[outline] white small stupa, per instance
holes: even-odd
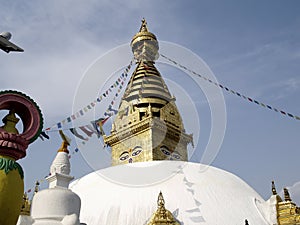
[[[85,225],[82,223],[80,223],[79,218],[80,213],[81,201],[78,195],[68,189],[69,183],[74,177],[70,176],[70,165],[67,146],[69,145],[69,141],[61,131],[60,133],[63,139],[63,142],[51,166],[50,171],[51,175],[46,178],[49,183],[49,188],[36,193],[33,198],[31,208],[31,222],[23,223],[18,223],[18,225]],[[19,222],[22,221],[20,217]]]

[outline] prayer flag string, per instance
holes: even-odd
[[[75,120],[80,117],[84,116],[87,112],[95,107],[97,103],[100,103],[103,99],[108,97],[112,91],[113,89],[118,88],[115,95],[108,108],[104,114],[104,116],[110,116],[114,115],[117,111],[112,108],[113,104],[114,104],[116,99],[121,91],[126,80],[128,76],[128,72],[129,72],[134,61],[135,60],[131,60],[131,61],[127,67],[126,67],[122,73],[116,80],[112,85],[110,85],[108,89],[103,92],[93,101],[88,104],[83,108],[79,110],[75,113],[71,115],[63,120],[56,123],[54,125],[43,130],[43,134],[50,131],[54,131],[61,130],[66,123],[69,123]],[[46,136],[41,135],[44,137]]]
[[[49,132],[56,132],[60,130],[68,131],[76,138],[81,141],[82,144],[84,144],[95,134],[98,138],[103,135],[104,135],[104,131],[102,127],[106,121],[114,115],[118,113],[118,110],[114,109],[113,107],[118,98],[128,76],[128,72],[129,72],[134,61],[133,59],[129,64],[122,73],[108,89],[103,92],[98,96],[96,100],[92,102],[82,109],[72,115],[48,128],[44,129],[39,136],[42,140],[46,139],[50,139]],[[110,96],[114,92],[115,92],[111,101],[107,109],[103,114],[103,117],[93,121],[91,121],[87,124],[77,127],[65,128],[64,125],[73,121],[80,117],[84,116],[87,112],[95,107],[97,103],[99,103],[106,98]]]
[[[162,54],[159,55],[161,56],[175,65],[194,75],[195,75],[208,82],[232,94],[242,98],[247,101],[253,103],[262,107],[273,111],[297,120],[300,120],[300,117],[291,113],[289,113],[283,110],[278,109],[274,107],[256,100],[250,97],[244,95],[227,87],[226,86],[216,82],[190,69]]]

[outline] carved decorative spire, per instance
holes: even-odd
[[[35,195],[39,190],[39,185],[40,185],[39,181],[36,181],[34,193]]]
[[[127,85],[119,107],[117,115],[113,122],[111,132],[109,136],[104,136],[104,143],[111,147],[112,157],[112,165],[117,165],[135,162],[158,160],[168,160],[171,154],[166,154],[164,148],[167,148],[168,153],[171,152],[180,155],[176,160],[186,161],[188,157],[187,150],[187,146],[192,140],[192,136],[185,133],[184,125],[176,105],[175,100],[172,96],[163,78],[155,66],[155,61],[158,57],[159,46],[155,35],[148,30],[146,19],[143,19],[140,29],[131,41],[131,45],[135,60],[137,65]],[[125,149],[134,149],[139,148],[138,152],[133,154]]]
[[[157,204],[158,205],[157,212],[161,220],[162,219],[166,219],[167,215],[166,216],[165,202],[163,197],[162,192],[160,192],[158,197]]]
[[[145,19],[143,18],[141,26],[139,31],[133,38],[131,43],[132,51],[137,62],[144,61],[151,61],[151,62],[155,61],[158,57],[158,48],[159,50],[158,42],[155,35],[152,33],[148,31],[147,23]]]
[[[160,191],[157,202],[158,205],[158,209],[163,209],[165,212],[165,202],[161,191]]]
[[[20,215],[23,215],[30,216],[30,210],[31,204],[26,193],[24,193],[23,198],[22,204],[21,208]]]
[[[174,217],[170,211],[165,208],[165,201],[161,192],[160,192],[158,196],[157,204],[158,206],[157,211],[154,213],[149,222],[147,225],[180,225],[180,224]]]
[[[300,209],[292,200],[290,196],[289,192],[287,188],[285,188],[283,189],[284,193],[284,201],[278,201],[276,205],[276,212],[277,210],[276,218],[278,223],[275,224],[278,224],[294,225],[298,224],[298,221],[300,221]]]
[[[277,195],[276,186],[275,188],[275,183],[276,182],[272,181],[272,193],[273,195]]]
[[[144,17],[142,20],[142,24],[140,28],[139,32],[148,32],[147,22],[146,21]]]
[[[284,197],[285,201],[292,201],[288,190],[287,188],[284,188]]]

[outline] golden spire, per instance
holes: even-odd
[[[135,60],[137,65],[127,85],[119,106],[118,113],[113,123],[110,135],[104,137],[104,143],[111,147],[112,157],[112,165],[127,164],[125,163],[168,159],[168,156],[164,152],[163,148],[166,147],[173,152],[175,151],[179,153],[181,157],[176,160],[186,161],[188,157],[187,146],[192,140],[192,136],[185,133],[184,125],[179,112],[175,103],[176,99],[172,96],[163,78],[155,66],[155,61],[158,57],[158,42],[155,36],[148,29],[146,20],[143,19],[139,32],[132,38],[131,45]],[[133,149],[138,146],[141,150],[138,155],[129,155],[124,158],[122,154],[128,154],[127,149]]]
[[[277,202],[282,202],[282,201],[281,197],[277,194],[277,191],[275,186],[275,182],[273,180],[272,183],[272,195],[275,195],[276,197]]]
[[[143,18],[141,26],[138,33],[134,36],[131,43],[132,51],[137,62],[137,66],[129,82],[124,94],[123,99],[130,100],[142,99],[146,97],[150,97],[159,98],[164,100],[168,102],[171,101],[172,97],[161,75],[158,71],[154,65],[154,61],[158,58],[158,42],[155,35],[148,31],[147,22]]]
[[[40,185],[39,181],[36,181],[34,193],[34,196],[39,190],[39,185]]]
[[[151,61],[151,62],[155,61],[158,57],[158,48],[159,50],[158,42],[155,35],[152,33],[148,31],[147,23],[145,19],[143,18],[141,26],[139,31],[133,38],[131,42],[132,51],[137,62],[144,61]]]
[[[31,204],[26,193],[24,193],[23,198],[22,204],[21,208],[20,215],[23,215],[30,216],[30,210]]]
[[[287,188],[284,188],[284,197],[285,201],[292,201],[288,190]]]
[[[160,191],[157,202],[158,208],[160,210],[165,212],[166,211],[165,208],[165,202],[161,191]]]
[[[272,181],[272,193],[273,195],[277,195],[276,186],[275,188],[275,183],[276,182]]]
[[[164,81],[161,75],[153,63],[144,61],[138,63],[137,67],[133,73],[127,86],[122,99],[135,104],[137,98],[141,102],[149,104],[150,98],[154,98],[153,103],[161,103],[162,107],[172,100],[172,97],[167,86]],[[161,99],[161,102],[158,102],[157,98]]]
[[[2,120],[4,124],[4,126],[2,128],[6,131],[10,133],[19,134],[18,130],[15,128],[17,127],[15,127],[19,120],[20,119],[16,117],[15,112],[14,110],[10,110],[9,112]]]
[[[67,152],[65,153],[69,154],[68,147],[70,144],[70,139],[64,134],[62,130],[59,130],[59,133],[63,141],[61,147],[59,148],[57,152]]]
[[[140,29],[139,32],[148,32],[147,23],[144,17],[142,20],[142,24]]]
[[[180,225],[180,224],[174,217],[170,211],[165,208],[165,202],[162,193],[160,192],[158,196],[157,204],[158,206],[157,210],[152,216],[148,224],[146,225],[171,225],[169,224],[176,225]]]

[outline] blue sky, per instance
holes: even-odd
[[[100,56],[118,46],[129,42],[139,28],[141,18],[146,17],[150,29],[160,40],[175,43],[185,47],[197,54],[207,63],[219,82],[241,93],[296,115],[300,115],[298,99],[300,92],[300,17],[299,13],[300,5],[299,1],[232,1],[84,1],[72,1],[17,1],[1,3],[0,13],[1,17],[0,31],[10,31],[13,35],[11,40],[26,50],[24,53],[0,53],[1,90],[15,89],[26,93],[36,100],[44,113],[45,127],[50,126],[66,117],[72,113],[73,100],[82,77],[89,66]],[[231,94],[224,93],[227,113],[227,124],[225,137],[220,151],[212,165],[236,174],[244,180],[266,199],[271,195],[271,180],[275,180],[279,191],[286,186],[291,187],[292,197],[300,204],[300,189],[298,172],[300,154],[299,121],[288,118],[279,114],[247,102]],[[29,147],[27,157],[19,162],[24,167],[26,189],[30,188],[36,179],[43,178],[48,172],[50,164],[60,144],[57,133],[50,133],[51,140],[43,142],[38,140]],[[77,178],[93,170],[79,153],[71,158],[73,168],[72,173]],[[211,128],[203,121],[201,141],[208,138],[206,131]],[[203,151],[201,144],[192,158],[194,162],[199,160]],[[204,104],[198,108],[203,109],[204,121],[206,114],[209,121],[208,105]],[[74,148],[75,140],[70,148]]]

